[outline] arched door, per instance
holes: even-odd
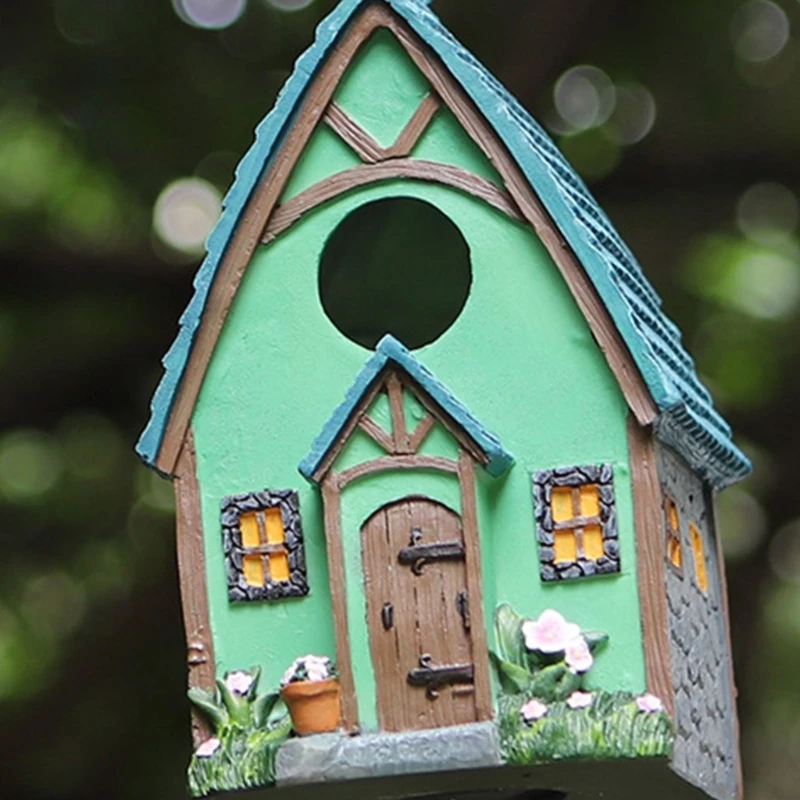
[[[425,498],[408,498],[378,510],[362,527],[362,541],[370,645],[377,687],[378,717],[382,731],[397,731],[434,728],[473,722],[477,719],[469,597],[467,590],[464,536],[460,517],[443,505]]]

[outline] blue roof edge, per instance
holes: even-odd
[[[136,445],[136,452],[147,465],[155,466],[175,398],[186,368],[196,333],[220,264],[241,216],[258,181],[271,165],[272,159],[280,149],[277,145],[281,141],[314,74],[335,44],[351,16],[367,0],[344,0],[317,26],[315,41],[296,61],[294,70],[278,94],[273,108],[256,128],[254,142],[237,167],[233,183],[223,202],[223,211],[206,244],[207,254],[194,279],[194,295],[179,321],[179,332],[162,361],[164,373],[151,401],[151,416]]]
[[[300,473],[308,480],[314,482],[314,475],[333,446],[358,405],[388,364],[392,363],[404,371],[461,427],[486,455],[485,470],[494,477],[498,477],[507,471],[514,463],[514,457],[504,449],[498,437],[483,426],[471,412],[395,337],[387,335],[379,343],[374,354],[370,357],[346,393],[344,400],[336,409],[312,444],[309,452],[298,466]]]

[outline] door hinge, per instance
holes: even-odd
[[[393,627],[394,621],[394,609],[392,603],[386,602],[381,609],[381,619],[384,630],[388,631]]]

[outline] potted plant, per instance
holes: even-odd
[[[340,686],[332,661],[328,657],[309,655],[295,660],[285,673],[281,683],[281,695],[290,713],[295,732],[300,735],[304,735],[334,731],[338,728],[341,714]]]

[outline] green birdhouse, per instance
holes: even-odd
[[[322,23],[238,169],[152,404],[152,417],[137,447],[142,460],[173,480],[177,501],[177,537],[196,748],[188,771],[192,795],[259,787],[297,797],[461,797],[734,799],[741,786],[723,565],[714,511],[714,494],[750,471],[637,261],[584,185],[537,123],[450,33],[423,0],[343,0]]]

